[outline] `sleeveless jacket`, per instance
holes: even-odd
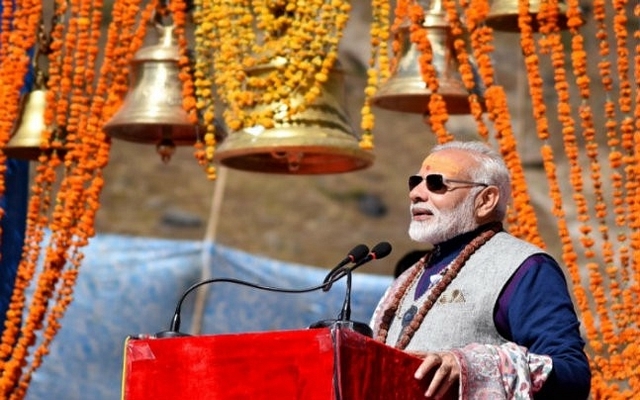
[[[437,351],[462,347],[471,343],[478,343],[499,345],[507,341],[497,332],[493,317],[496,304],[504,286],[522,263],[531,255],[545,251],[527,242],[521,240],[505,232],[499,232],[472,254],[457,275],[428,312],[406,348],[409,351]],[[414,295],[418,278],[412,284],[398,309],[389,329],[387,344],[394,347],[398,338],[404,313],[413,305],[419,308],[426,299],[428,291],[415,301]],[[393,293],[394,288],[390,288],[378,308],[388,303]],[[420,263],[411,268],[421,268]],[[402,285],[394,285],[395,290]]]

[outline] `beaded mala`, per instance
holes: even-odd
[[[431,288],[426,299],[416,314],[402,331],[397,343],[395,347],[402,350],[408,345],[416,331],[420,326],[426,315],[436,302],[440,296],[457,275],[472,254],[498,232],[502,230],[502,223],[496,223],[488,229],[475,238],[467,245],[463,249],[447,269],[441,280]],[[415,282],[427,264],[430,256],[426,256],[421,260],[422,265],[412,270],[411,274],[403,285],[393,294],[394,298],[392,304],[384,311],[376,339],[384,343],[386,342],[387,337],[391,323],[410,288]]]

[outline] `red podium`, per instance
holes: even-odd
[[[270,332],[163,338],[128,338],[125,345],[122,393],[123,400],[263,399],[274,400],[302,399],[335,400],[402,400],[423,398],[425,389],[413,377],[413,373],[420,363],[420,359],[385,345],[351,330],[333,327],[327,328]]]

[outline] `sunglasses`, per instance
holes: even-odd
[[[429,174],[424,177],[417,175],[410,176],[408,180],[409,190],[411,191],[423,181],[426,181],[426,185],[428,190],[434,193],[443,193],[447,191],[452,190],[449,185],[451,183],[457,183],[467,185],[488,187],[489,185],[485,183],[462,180],[448,179],[440,174]]]

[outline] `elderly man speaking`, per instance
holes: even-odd
[[[433,148],[422,164],[418,174],[408,177],[411,218],[409,235],[415,241],[432,245],[432,250],[394,281],[379,303],[371,322],[375,338],[389,345],[417,355],[424,360],[415,372],[415,379],[427,380],[425,397],[431,399],[586,399],[589,395],[591,374],[577,317],[563,272],[556,261],[543,250],[506,232],[502,224],[511,195],[510,173],[499,155],[482,142],[450,142]]]

